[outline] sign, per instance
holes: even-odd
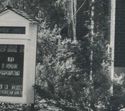
[[[23,63],[24,59],[23,61],[24,55],[24,45],[0,45],[0,96],[7,96],[18,97],[22,97],[23,81]]]
[[[17,10],[10,9],[6,9],[6,10],[1,11],[0,16],[0,102],[18,103],[29,104],[33,103],[34,101],[34,89],[33,87],[35,83],[36,63],[36,56],[37,36],[37,22],[24,12]]]

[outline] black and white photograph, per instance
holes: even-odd
[[[0,0],[0,111],[125,111],[125,0]]]

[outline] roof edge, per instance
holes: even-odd
[[[19,15],[20,16],[21,16],[29,21],[33,23],[36,23],[37,25],[38,21],[36,20],[28,14],[25,12],[21,10],[12,8],[13,7],[7,6],[6,8],[0,11],[0,14],[4,13],[5,11],[9,10]]]

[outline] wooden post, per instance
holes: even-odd
[[[111,95],[113,95],[113,86],[114,72],[114,61],[115,47],[115,20],[116,6],[116,0],[111,0],[111,18],[110,31],[110,45],[111,49],[110,47],[111,51],[111,77],[110,75],[111,79],[111,83],[112,81],[110,91]]]

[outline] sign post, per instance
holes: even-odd
[[[1,102],[20,103],[27,103],[25,104],[33,103],[34,101],[34,91],[33,86],[35,83],[35,75],[36,55],[36,49],[37,29],[37,23],[26,14],[25,13],[21,11],[17,11],[14,9],[6,9],[0,13],[0,100]]]

